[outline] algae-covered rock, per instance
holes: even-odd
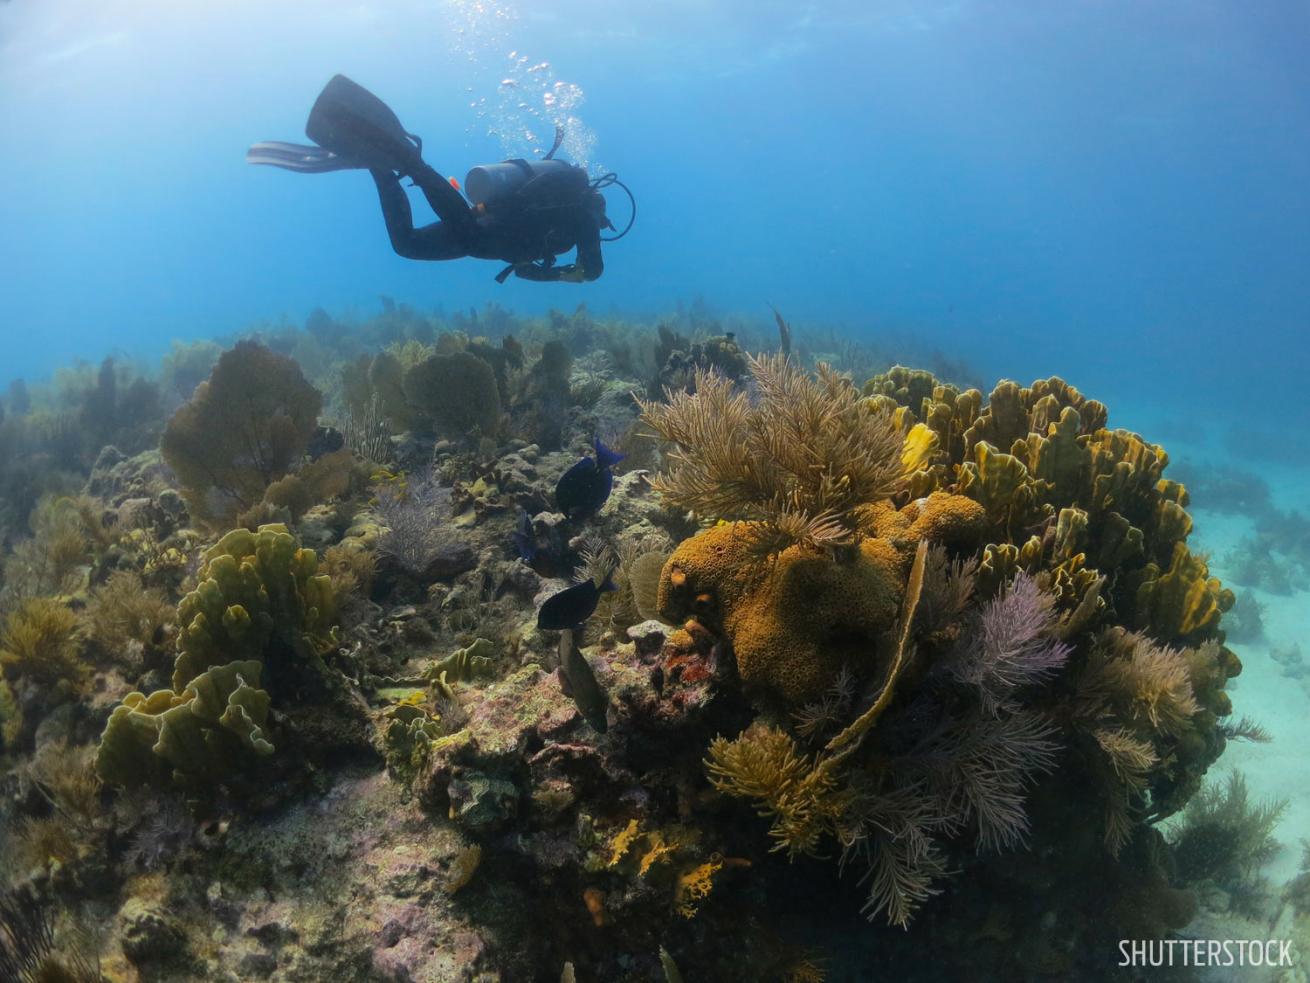
[[[139,898],[129,898],[119,912],[120,930],[120,941],[124,954],[135,964],[140,965],[176,961],[183,953],[183,934],[174,920],[162,907]]]
[[[467,769],[495,776],[511,776],[519,769],[530,748],[564,739],[580,725],[580,716],[572,700],[562,692],[557,676],[535,665],[528,665],[481,691],[461,730],[433,741],[427,773],[420,777],[417,788],[418,795],[431,806],[448,803],[451,778]]]
[[[471,712],[465,725],[470,747],[461,760],[478,761],[485,770],[494,771],[517,762],[530,743],[540,739],[557,738],[577,722],[578,716],[572,701],[561,692],[555,677],[534,664],[522,668],[485,692],[481,701]]]
[[[451,818],[474,834],[485,834],[503,826],[515,815],[520,792],[512,782],[469,769],[450,781],[448,788]]]

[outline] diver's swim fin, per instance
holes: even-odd
[[[352,166],[410,174],[421,159],[421,142],[406,131],[393,111],[372,93],[343,75],[337,74],[327,83],[313,106],[306,125],[306,135],[317,144],[343,159],[354,162]]]
[[[246,161],[251,164],[270,165],[293,171],[305,173],[320,173],[361,167],[362,165],[319,146],[305,145],[274,141],[266,141],[251,145],[246,154]]]

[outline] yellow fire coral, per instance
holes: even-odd
[[[315,552],[302,549],[283,526],[268,524],[255,533],[240,528],[229,533],[203,555],[197,587],[177,606],[178,638],[172,690],[129,694],[110,715],[97,756],[97,770],[106,781],[121,785],[160,784],[170,780],[187,783],[230,775],[251,755],[266,756],[274,750],[265,728],[271,696],[260,687],[262,678],[273,689],[277,680],[307,679],[314,675],[320,648],[330,643],[337,611],[329,577],[318,574]]]
[[[1208,567],[1203,559],[1191,553],[1183,542],[1176,542],[1169,570],[1163,573],[1153,564],[1148,565],[1147,574],[1137,592],[1137,624],[1163,639],[1201,639],[1218,627],[1221,614],[1232,606],[1234,595],[1223,589],[1218,580],[1208,577]]]
[[[723,868],[723,860],[716,856],[705,862],[680,874],[677,883],[675,898],[675,904],[679,914],[689,919],[695,916],[699,904],[711,893],[714,875]]]
[[[672,858],[681,850],[689,845],[696,838],[687,836],[686,832],[676,827],[665,830],[642,831],[638,819],[631,819],[626,826],[615,835],[609,844],[610,856],[605,866],[615,869],[629,855],[635,859],[638,876],[645,877],[656,864],[672,862]]]
[[[639,821],[631,818],[625,828],[616,835],[610,844],[611,854],[607,867],[616,867],[633,845],[642,835],[639,828]]]
[[[938,438],[926,465],[910,476],[909,486],[916,494],[940,488],[970,497],[985,507],[993,538],[981,569],[980,586],[990,592],[1020,568],[1038,577],[1043,587],[1055,587],[1062,606],[1072,609],[1087,600],[1091,585],[1110,572],[1100,607],[1117,609],[1131,624],[1166,642],[1198,643],[1213,635],[1232,598],[1185,545],[1192,526],[1186,489],[1163,476],[1169,459],[1163,448],[1128,431],[1107,429],[1107,409],[1055,376],[1023,388],[1008,380],[997,385],[984,405],[979,391],[962,392],[937,384],[926,397],[926,380],[909,372],[869,381],[876,400],[894,409],[902,431],[909,431],[920,417]],[[1008,567],[1007,576],[994,576],[997,560]]]
[[[889,397],[902,406],[917,407],[925,400],[931,398],[937,381],[930,372],[897,365],[890,368],[887,372],[873,376],[864,384],[863,391],[866,396],[878,396]]]

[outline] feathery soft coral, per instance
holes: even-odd
[[[984,605],[976,618],[972,629],[963,636],[949,662],[950,670],[958,681],[976,689],[985,712],[994,717],[1004,711],[1017,709],[1015,693],[1020,689],[1048,678],[1064,665],[1069,655],[1069,647],[1050,636],[1056,620],[1051,597],[1041,591],[1035,580],[1025,573],[1019,573],[1004,592]]]

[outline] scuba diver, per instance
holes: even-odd
[[[247,161],[304,173],[318,173],[346,169],[368,169],[378,189],[384,219],[395,253],[409,259],[446,260],[468,257],[498,260],[508,264],[495,278],[502,283],[511,275],[533,281],[593,282],[603,271],[601,243],[625,236],[635,218],[635,199],[629,224],[618,236],[602,237],[601,229],[613,230],[600,189],[617,184],[632,198],[631,192],[611,173],[593,181],[581,167],[553,159],[564,134],[558,128],[552,150],[541,160],[516,159],[472,168],[464,183],[465,198],[455,180],[445,178],[421,159],[422,140],[406,131],[392,110],[366,89],[339,73],[328,82],[312,108],[305,130],[314,146],[271,141],[254,144],[246,154]],[[440,221],[415,228],[409,198],[400,181],[407,176],[422,192]],[[576,248],[575,263],[556,266],[556,257]]]

